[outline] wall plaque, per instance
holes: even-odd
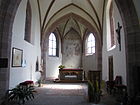
[[[7,68],[8,66],[8,58],[0,58],[0,68]]]

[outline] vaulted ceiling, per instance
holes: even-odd
[[[53,24],[61,18],[61,19],[68,14],[74,14],[84,19],[92,25],[99,34],[103,33],[102,32],[103,24],[103,18],[104,14],[105,2],[108,0],[37,0],[38,2],[39,11],[40,15],[40,20],[41,24],[40,24],[42,32],[43,33],[47,31],[52,24]],[[79,33],[82,37],[87,29],[87,28],[84,24],[80,22],[78,18],[73,18],[72,16],[64,19],[64,21],[59,22],[56,26],[55,24],[55,29],[56,27],[58,31],[59,29],[60,34],[64,36],[64,35],[72,29],[73,29]]]

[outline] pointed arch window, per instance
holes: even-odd
[[[115,23],[114,10],[114,6],[113,8],[114,4],[113,0],[108,0],[106,12],[106,31],[107,29],[106,34],[106,39],[107,37],[106,41],[107,47],[107,51],[113,50],[116,46],[116,42],[115,29]]]
[[[111,46],[109,47],[113,47],[115,44],[115,29],[114,22],[114,18],[113,11],[114,13],[113,8],[113,2],[111,2],[109,13],[110,21],[110,36]]]
[[[25,27],[25,33],[24,40],[25,40],[30,43],[31,43],[31,17],[32,19],[31,6],[29,0],[28,0],[26,10],[26,14]]]
[[[51,33],[49,37],[49,56],[58,56],[57,47],[57,39],[54,33]]]
[[[86,45],[86,55],[91,55],[95,53],[95,38],[93,34],[94,33],[90,33],[88,37],[87,36]]]

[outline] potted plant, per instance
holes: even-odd
[[[89,79],[88,82],[88,101],[90,102],[94,102],[94,89],[93,85]]]
[[[92,82],[89,80],[88,81],[88,96],[89,102],[92,102],[97,104],[100,100],[101,92],[101,90],[99,88],[98,81],[96,80]]]
[[[102,94],[102,92],[99,87],[99,82],[96,80],[95,79],[93,83],[94,89],[94,101],[96,104],[99,103],[101,94]]]
[[[26,82],[22,82],[24,83],[21,83],[14,88],[7,91],[5,97],[3,98],[5,98],[1,104],[2,105],[7,105],[7,103],[14,102],[19,103],[17,104],[21,105],[25,104],[25,102],[34,98],[34,93],[36,92],[34,88],[34,86],[30,85],[29,86]]]

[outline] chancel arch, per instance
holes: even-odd
[[[46,44],[47,42],[47,38],[50,33],[57,29],[58,32],[59,30],[59,35],[60,37],[59,42],[60,40],[59,52],[61,52],[61,53],[58,59],[55,70],[56,70],[59,64],[63,64],[67,66],[69,68],[83,68],[84,59],[90,59],[94,61],[94,67],[91,66],[93,66],[92,64],[88,65],[90,67],[85,70],[88,71],[89,69],[96,70],[100,70],[100,72],[102,68],[101,67],[102,56],[101,55],[102,48],[101,47],[101,36],[90,23],[83,18],[78,15],[73,13],[70,13],[60,18],[56,21],[48,28],[43,36],[45,36],[42,39],[42,48],[46,50],[42,50],[42,55],[44,55],[46,56],[47,48]],[[85,41],[85,36],[87,35],[86,31],[87,29],[90,30],[91,33],[94,33],[94,36],[96,40],[96,54],[92,55],[96,57],[90,57],[86,58],[84,54],[83,48]],[[65,64],[68,58],[66,58],[66,56],[71,56],[69,55],[74,54],[79,58],[76,58],[80,60],[76,60],[76,65],[70,64]],[[68,55],[69,54],[63,55],[65,50],[67,49],[71,46],[65,46],[64,44],[67,43],[72,44],[70,49],[75,49],[70,51],[73,51]],[[78,41],[74,44],[73,42],[73,45],[72,42],[73,39],[75,39]],[[43,60],[47,62],[45,63],[49,62],[50,59],[48,58],[49,60],[45,59]],[[47,69],[45,69],[46,71],[46,76],[47,74]],[[46,65],[44,68],[48,68]],[[68,40],[69,38],[69,41],[65,41]],[[82,30],[81,28],[82,26]],[[82,31],[82,35],[81,33]],[[71,37],[70,35],[71,33]],[[69,53],[69,50],[68,51]],[[64,59],[65,58],[67,59]]]

